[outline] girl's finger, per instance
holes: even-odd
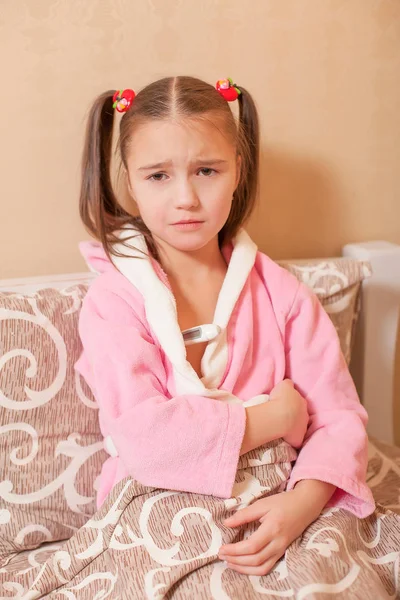
[[[239,573],[248,575],[261,576],[268,574],[273,568],[277,561],[279,560],[280,556],[275,555],[259,566],[249,566],[233,564],[228,562],[227,567]]]
[[[287,378],[283,380],[283,383],[289,384],[290,386],[294,388],[294,384],[292,380]]]
[[[231,555],[220,555],[219,558],[234,565],[258,567],[274,557],[278,553],[276,545],[273,541],[268,544],[259,552],[255,554],[241,555],[237,556]]]
[[[235,527],[258,520],[266,514],[269,510],[268,506],[267,497],[245,508],[238,511],[233,515],[224,521],[224,525],[231,527]]]
[[[225,556],[225,560],[228,560],[230,556],[248,555],[257,553],[273,540],[272,527],[270,520],[267,520],[260,525],[256,532],[255,532],[248,538],[242,541],[233,544],[229,544],[221,547],[219,552],[219,556]]]

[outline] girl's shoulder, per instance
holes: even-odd
[[[259,251],[258,251],[256,256],[255,267],[258,273],[265,283],[267,288],[273,290],[283,291],[282,288],[288,293],[296,293],[300,284],[299,280],[289,271],[265,254]]]
[[[257,255],[254,267],[258,276],[266,290],[276,313],[288,315],[297,300],[303,300],[312,297],[313,293],[289,271],[265,254],[259,251]]]
[[[116,269],[112,269],[98,274],[91,284],[84,299],[82,309],[97,308],[102,312],[104,311],[108,314],[125,312],[134,313],[141,321],[144,316],[144,303],[142,295],[136,287],[130,282]]]
[[[137,288],[131,283],[127,279],[115,266],[110,260],[101,244],[97,241],[92,241],[80,242],[79,249],[89,269],[97,274],[90,286],[84,300],[84,304],[92,306],[105,306],[107,307],[117,305],[124,307],[126,305],[134,309],[136,313],[141,313],[140,308],[143,304],[143,299]]]

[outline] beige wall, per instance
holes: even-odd
[[[249,228],[262,249],[277,258],[338,254],[343,243],[371,238],[384,238],[400,244],[400,0],[172,0],[0,0],[0,133],[1,137],[0,256],[0,278],[81,270],[84,266],[77,252],[77,241],[86,237],[78,217],[79,162],[85,114],[93,96],[106,89],[120,87],[139,88],[152,80],[168,74],[193,74],[211,82],[229,75],[253,92],[260,110],[263,137],[261,202]]]

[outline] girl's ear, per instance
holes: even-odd
[[[236,172],[235,191],[240,181],[241,176],[242,164],[242,157],[239,155],[238,154],[236,161]]]

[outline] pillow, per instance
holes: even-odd
[[[79,308],[89,286],[80,282],[65,289],[46,288],[36,291],[0,292],[0,558],[25,549],[35,549],[43,543],[67,539],[95,513],[96,479],[107,456],[104,451],[95,402],[85,382],[75,372],[73,367],[81,352],[81,345],[78,334]],[[284,261],[280,263],[316,293],[337,328],[345,356],[349,360],[353,333],[357,315],[360,283],[371,272],[368,264],[345,258],[323,261]]]
[[[280,265],[288,270],[312,290],[318,297],[333,323],[337,331],[343,353],[347,363],[350,364],[351,352],[354,339],[355,328],[359,314],[361,282],[372,275],[372,271],[370,263],[349,258],[333,258],[335,259],[316,260],[280,261]]]
[[[78,285],[65,290],[45,289],[33,294],[0,293],[0,565],[2,556],[24,549],[36,548],[43,542],[67,539],[95,513],[96,478],[106,457],[98,424],[97,409],[87,385],[73,370],[81,350],[77,329],[79,309],[88,286]]]

